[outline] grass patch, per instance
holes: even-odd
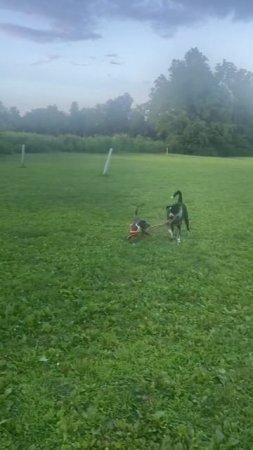
[[[1,292],[1,349],[0,372],[1,393],[0,446],[4,449],[176,449],[251,449],[253,440],[252,367],[253,363],[252,268],[252,212],[252,159],[227,159],[174,156],[113,156],[111,176],[101,177],[104,157],[76,154],[28,155],[25,169],[18,168],[17,155],[0,160],[1,242],[0,278]],[[152,237],[132,247],[125,241],[135,205],[142,203],[141,214],[152,224],[162,222],[170,194],[181,188],[189,210],[192,232],[188,235],[184,232],[181,246],[169,242],[165,229],[154,230]]]

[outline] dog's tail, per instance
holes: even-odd
[[[178,203],[183,203],[183,201],[182,192],[179,190],[175,192],[172,196],[172,198],[176,198],[174,197],[178,196]]]

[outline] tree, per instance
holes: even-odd
[[[8,111],[6,107],[5,107],[1,101],[0,102],[0,130],[8,129]]]
[[[30,112],[26,113],[22,121],[23,130],[26,131],[56,135],[66,132],[66,114],[58,109],[56,105],[51,105],[46,108],[39,108],[35,109]]]
[[[85,135],[84,134],[85,127],[84,118],[84,114],[83,110],[79,110],[79,106],[77,102],[72,102],[70,109],[69,120],[69,131],[71,134],[75,134],[81,136]]]
[[[230,121],[237,128],[237,133],[245,136],[246,135],[252,145],[253,141],[253,132],[252,128],[253,122],[253,73],[243,69],[238,69],[233,63],[223,60],[222,64],[217,64],[215,71],[215,77],[221,87],[225,90],[230,106],[231,114]]]
[[[170,106],[176,109],[182,109],[186,111],[191,118],[202,118],[206,111],[209,102],[214,94],[215,86],[214,78],[211,70],[208,64],[207,59],[196,47],[187,52],[183,61],[173,60],[173,61],[169,70],[170,78]]]
[[[150,97],[150,117],[160,137],[165,138],[172,151],[198,154],[233,154],[237,151],[236,146],[240,147],[242,152],[249,152],[249,146],[253,144],[253,74],[243,69],[237,69],[235,65],[224,60],[221,64],[217,65],[213,73],[207,59],[196,47],[187,52],[183,60],[173,60],[169,70],[169,78],[161,75],[156,81]]]
[[[129,126],[129,118],[131,110],[131,107],[133,100],[129,94],[126,93],[120,96],[113,100],[108,100],[102,108],[101,106],[101,113],[103,117],[102,124],[104,133],[110,135],[117,133],[124,133],[128,132]]]
[[[156,136],[156,132],[150,120],[150,116],[149,105],[145,103],[146,104],[136,106],[135,108],[131,110],[129,117],[129,132],[130,136],[135,137],[139,135],[146,137],[155,138]]]

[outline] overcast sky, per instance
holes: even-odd
[[[60,109],[68,110],[72,101],[77,101],[80,107],[94,105],[128,92],[137,104],[146,101],[154,81],[162,72],[167,76],[167,71],[173,58],[182,58],[188,49],[196,46],[207,56],[212,66],[224,58],[243,68],[253,70],[253,0],[73,0],[0,0],[0,23],[1,57],[0,65],[1,87],[0,99],[7,107],[16,106],[23,112],[33,108],[56,104]]]

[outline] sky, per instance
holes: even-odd
[[[225,59],[235,63],[238,67],[253,70],[253,0],[93,0],[0,0],[0,43],[1,47],[0,70],[0,100],[7,107],[16,106],[23,113],[32,109],[56,104],[60,110],[68,111],[72,102],[77,101],[80,107],[91,107],[128,92],[136,105],[147,101],[155,80],[161,73],[168,75],[168,68],[174,58],[181,59],[190,48],[196,47],[208,57],[211,67]]]

